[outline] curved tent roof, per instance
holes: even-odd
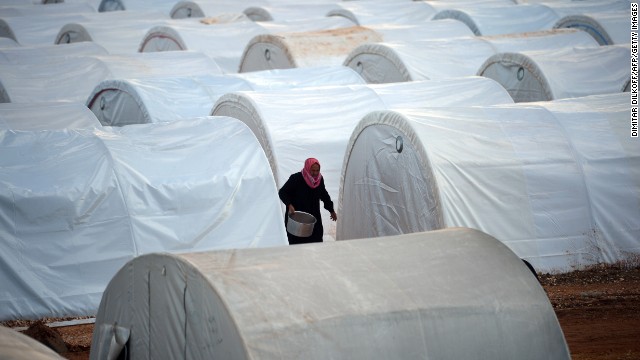
[[[548,7],[558,14],[561,17],[572,15],[599,13],[624,12],[629,16],[631,0],[608,0],[604,1],[592,0],[582,0],[580,1],[557,1],[543,2],[542,5]]]
[[[363,85],[309,88],[296,90],[237,92],[224,95],[216,103],[211,114],[235,117],[245,122],[256,135],[268,158],[278,187],[282,186],[291,174],[300,171],[305,158],[314,157],[320,161],[327,189],[334,202],[338,199],[338,181],[346,144],[351,133],[360,119],[372,110],[404,107],[411,103],[415,106],[444,106],[448,104],[498,104],[512,101],[504,89],[494,82],[480,77],[466,79],[455,79],[439,82],[413,82],[390,84],[378,87]],[[323,221],[326,238],[335,237],[335,223],[326,215]],[[444,90],[456,91],[455,97]]]
[[[0,49],[0,64],[22,64],[34,62],[38,62],[43,63],[51,61],[54,59],[62,59],[90,55],[108,55],[107,50],[98,44],[91,42],[80,42],[71,44],[59,45],[20,46],[9,48],[4,48]]]
[[[317,29],[344,27],[345,21],[338,22],[333,19],[323,19],[318,21],[310,22],[304,20],[285,23],[264,22],[260,24],[250,21],[225,24],[219,24],[208,26],[193,23],[168,26],[157,26],[149,30],[147,34],[143,39],[139,47],[139,52],[150,52],[180,50],[194,50],[203,52],[212,58],[223,68],[226,73],[237,73],[244,48],[249,41],[256,36],[276,31],[287,31],[300,28],[306,29],[310,28]]]
[[[13,329],[0,325],[0,358],[15,360],[63,360],[64,358],[59,355],[54,351],[45,345],[34,339]]]
[[[224,1],[220,0],[213,1],[207,0],[182,0],[176,2],[170,12],[170,17],[177,19],[196,17],[196,18],[216,16],[226,13],[242,13],[247,7],[246,3],[233,0]],[[254,6],[268,5],[267,0],[252,0],[251,3]]]
[[[45,45],[50,45],[54,44],[56,33],[64,24],[76,21],[89,21],[90,19],[87,13],[72,13],[74,14],[54,15],[29,15],[14,17],[0,17],[0,37],[7,37],[14,40],[22,46]]]
[[[337,3],[314,3],[308,4],[302,3],[295,6],[287,5],[277,5],[277,3],[273,5],[253,5],[245,8],[242,12],[254,21],[283,21],[305,19],[314,19],[325,17],[329,11],[341,8]]]
[[[84,104],[75,102],[51,102],[47,103],[23,103],[19,104],[11,103],[0,103],[0,129],[17,130],[62,129],[84,129],[101,128],[102,126],[96,117]]]
[[[86,56],[70,58],[60,58],[47,62],[20,64],[0,64],[0,102],[40,102],[66,100],[84,102],[95,87],[102,81],[106,79],[123,78],[140,78],[172,75],[176,76],[187,75],[217,74],[221,72],[215,62],[201,52],[184,52],[150,53],[143,54],[139,53],[101,56]],[[182,66],[174,66],[178,62]]]
[[[338,205],[337,240],[385,236],[459,226],[475,228],[490,234],[506,244],[519,256],[526,259],[539,271],[568,271],[588,264],[619,261],[640,252],[640,206],[637,200],[640,192],[640,146],[628,136],[630,111],[629,94],[615,94],[548,102],[522,104],[376,112],[367,115],[354,130],[345,152]]]
[[[20,5],[16,4],[14,5],[6,4],[5,0],[0,6],[0,12],[3,17],[14,17],[40,15],[62,15],[78,13],[94,13],[98,11],[90,4],[86,2],[54,2],[45,7],[43,4],[29,3],[22,0]]]
[[[218,63],[226,73],[236,73],[238,69],[238,63],[245,45],[252,37],[266,32],[264,28],[251,21],[215,25],[215,33],[209,26],[195,25],[189,25],[157,26],[149,30],[141,42],[139,52],[150,52],[184,50],[194,50],[204,52]]]
[[[108,12],[121,10],[134,11],[147,11],[150,9],[161,11],[163,13],[168,15],[173,6],[178,0],[100,0],[99,2],[98,11],[103,12]]]
[[[277,70],[238,74],[180,77],[171,77],[146,79],[106,80],[96,86],[86,103],[103,125],[120,126],[130,124],[172,121],[198,116],[209,115],[213,106],[219,97],[229,92],[244,90],[261,90],[310,86],[364,84],[363,79],[351,69],[342,66],[314,68]]]
[[[557,20],[560,18],[558,14],[550,8],[539,4],[521,4],[516,6],[511,5],[491,7],[479,7],[462,10],[458,9],[449,9],[440,11],[432,17],[434,20],[441,19],[453,19],[461,21],[467,25],[476,35],[494,35],[538,31],[552,29]]]
[[[490,359],[570,359],[569,351],[556,316],[544,290],[520,259],[493,237],[469,229],[450,229],[441,231],[382,238],[273,248],[170,255],[151,253],[128,262],[111,280],[101,302],[92,341],[91,359],[105,358],[108,353],[119,355],[117,339],[128,344],[127,353],[133,357],[209,359],[218,358],[249,359],[375,359],[420,358],[449,359],[481,358]]]
[[[487,59],[477,72],[478,75],[492,78],[501,84],[509,91],[515,102],[540,101],[629,91],[631,76],[629,61],[631,54],[630,46],[611,45],[596,47],[579,47],[542,51],[511,53],[513,52],[498,53]]]
[[[431,5],[424,1],[416,2],[406,1],[408,2],[393,1],[389,2],[377,1],[370,1],[361,3],[357,2],[336,2],[339,9],[331,10],[325,15],[330,16],[339,16],[344,17],[350,20],[355,24],[365,26],[377,24],[416,24],[431,20],[436,11]]]
[[[240,60],[240,72],[313,66],[341,65],[349,52],[360,45],[402,39],[409,39],[450,38],[460,36],[472,36],[468,28],[456,21],[445,20],[426,22],[422,24],[406,25],[376,25],[364,27],[358,26],[350,26],[333,30],[264,34],[258,35],[249,41]]]
[[[628,23],[630,16],[627,12],[613,12],[611,13],[601,13],[591,14],[569,15],[565,16],[558,20],[554,26],[556,28],[575,28],[587,32],[602,45],[625,44],[630,43],[630,35]]]
[[[136,18],[132,17],[127,17],[120,19],[108,19],[104,21],[97,19],[81,22],[71,22],[64,25],[58,31],[54,41],[55,44],[65,44],[81,42],[95,42],[107,49],[110,54],[132,53],[137,52],[140,42],[150,28],[157,25],[169,22],[169,18],[160,12],[154,11],[139,12],[140,16]]]
[[[100,298],[109,280],[125,262],[139,255],[154,252],[178,253],[249,247],[287,246],[284,222],[276,187],[266,158],[255,137],[245,125],[235,119],[205,117],[188,121],[96,130],[14,131],[1,130],[0,175],[0,241],[0,279],[4,290],[0,295],[0,320],[92,315],[96,313]]]
[[[345,59],[343,64],[358,71],[367,82],[376,83],[436,79],[475,75],[479,69],[488,58],[500,52],[532,50],[553,49],[575,46],[587,46],[598,47],[597,42],[590,36],[584,32],[575,30],[571,31],[550,30],[528,33],[481,37],[477,36],[461,37],[454,40],[440,39],[421,41],[404,41],[363,44],[354,49]]]

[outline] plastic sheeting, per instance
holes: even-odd
[[[10,38],[14,40],[22,46],[47,45],[54,44],[56,32],[66,23],[77,21],[85,21],[89,20],[88,14],[78,13],[73,14],[57,15],[29,15],[13,17],[0,17],[0,36]]]
[[[216,61],[226,73],[237,73],[244,48],[249,41],[256,36],[273,32],[304,31],[341,28],[347,25],[352,26],[350,22],[327,18],[311,22],[303,20],[284,22],[264,22],[259,24],[251,21],[206,26],[194,23],[168,26],[157,26],[149,30],[147,34],[143,39],[139,47],[139,52],[149,52],[179,50],[194,50],[203,52]]]
[[[355,24],[365,26],[377,24],[416,24],[423,23],[430,20],[436,12],[434,8],[426,2],[396,1],[368,1],[363,3],[355,2],[337,2],[336,5],[341,8],[327,12],[327,16],[339,16],[344,17],[350,20]]]
[[[156,10],[168,15],[173,6],[177,0],[101,0],[99,2],[98,11],[103,12],[108,12],[121,10],[134,11],[141,11]]]
[[[176,358],[203,359],[494,359],[570,359],[569,351],[556,316],[544,290],[520,259],[493,237],[469,229],[450,229],[442,231],[326,244],[306,244],[280,248],[225,251],[177,255],[149,254],[130,261],[111,280],[100,305],[92,340],[91,359],[105,359],[110,352],[114,359],[118,354],[114,333],[130,331],[128,339],[120,337],[128,355],[135,359]]]
[[[220,74],[221,70],[215,62],[204,54],[196,52],[178,52],[110,55],[102,56],[81,56],[70,58],[56,58],[48,61],[20,64],[0,64],[0,102],[11,102],[26,103],[30,102],[67,101],[84,102],[98,84],[105,79],[124,78],[141,78],[161,76],[170,76],[216,74]],[[182,66],[174,66],[178,62]]]
[[[83,103],[63,102],[52,102],[48,103],[23,103],[19,104],[11,103],[6,103],[0,104],[0,129],[13,130],[23,130],[34,131],[43,129],[90,129],[102,127],[95,115]]]
[[[368,83],[380,83],[436,79],[475,75],[488,58],[500,52],[551,49],[557,49],[574,46],[597,47],[598,43],[585,32],[567,29],[519,34],[480,37],[472,36],[453,39],[441,39],[422,41],[405,41],[363,44],[357,47],[346,57],[343,64],[356,70]]]
[[[301,89],[295,90],[240,92],[227,94],[220,98],[210,114],[235,117],[243,121],[252,129],[262,146],[269,160],[278,187],[282,186],[291,174],[301,171],[305,159],[311,157],[318,158],[328,193],[336,204],[338,197],[338,187],[344,152],[351,133],[361,118],[372,110],[416,106],[445,106],[449,104],[499,104],[512,102],[505,90],[493,81],[478,77],[464,79],[454,79],[446,81],[400,83],[375,86],[359,85]],[[335,238],[335,224],[326,213],[322,220],[326,240]]]
[[[11,39],[7,37],[0,37],[0,48],[2,48],[4,50],[8,48],[14,48],[20,46],[14,39]]]
[[[233,0],[224,1],[220,0],[210,1],[212,0],[183,0],[176,2],[170,12],[170,17],[177,19],[196,17],[196,18],[216,16],[226,13],[241,13],[249,6],[244,2]],[[256,6],[266,5],[269,3],[264,0],[251,0],[251,5]]]
[[[330,67],[279,70],[212,76],[176,77],[145,79],[106,80],[97,85],[87,100],[87,105],[96,115],[103,125],[120,126],[131,124],[172,121],[199,116],[208,116],[217,99],[229,92],[244,90],[262,90],[284,88],[289,89],[308,86],[364,84],[364,80],[349,67]]]
[[[15,131],[0,130],[0,239],[0,283],[4,284],[0,297],[0,320],[94,315],[108,281],[122,265],[138,255],[155,252],[181,253],[222,249],[287,245],[286,231],[276,187],[266,158],[254,136],[245,125],[235,119],[207,117],[167,124],[150,124],[97,130]]]
[[[630,16],[628,12],[615,12],[613,13],[601,13],[591,14],[569,15],[565,16],[556,22],[554,28],[575,28],[587,32],[592,36],[602,45],[625,44],[630,43],[630,35],[628,23]]]
[[[12,329],[0,325],[0,358],[8,360],[63,360],[64,358],[60,356],[53,350],[36,340],[26,335]]]
[[[105,21],[98,19],[82,22],[73,22],[63,25],[58,31],[54,41],[55,44],[66,44],[80,42],[94,42],[99,44],[105,48],[111,54],[133,53],[137,52],[140,42],[146,34],[149,29],[160,24],[169,23],[169,18],[158,11],[148,11],[146,12],[140,12],[138,17],[126,17],[122,19],[109,19]]]
[[[48,6],[42,6],[43,4],[29,3],[26,1],[21,1],[20,5],[7,5],[5,0],[0,5],[0,12],[2,17],[14,17],[40,15],[63,15],[79,13],[95,13],[97,10],[90,4],[86,2],[78,2],[74,3],[64,2],[47,4]]]
[[[348,26],[333,30],[305,32],[299,31],[292,33],[278,33],[258,35],[249,41],[240,60],[240,72],[274,69],[282,69],[298,67],[341,65],[349,52],[363,44],[402,40],[415,41],[417,35],[421,39],[431,39],[450,38],[473,35],[467,27],[457,21],[449,20],[426,22],[422,24],[402,25],[391,24],[362,27],[358,26]]]
[[[619,261],[640,252],[640,145],[629,136],[629,95],[622,93],[557,101],[485,107],[451,108],[374,112],[366,116],[353,132],[345,153],[338,206],[337,240],[385,236],[459,226],[474,228],[486,232],[506,244],[520,257],[526,259],[540,272],[569,271],[588,264]]]
[[[328,12],[341,8],[337,3],[314,3],[308,4],[302,3],[295,6],[280,5],[282,6],[258,6],[254,5],[245,8],[243,12],[253,21],[282,21],[302,19],[308,19],[315,20],[326,16]]]
[[[594,48],[590,47],[584,48],[580,47],[541,51],[512,53],[508,52],[495,54],[484,62],[476,74],[494,79],[507,89],[515,102],[544,101],[565,98],[629,91],[631,76],[631,70],[628,65],[631,54],[630,45],[611,45]]]
[[[479,7],[469,8],[464,10],[456,9],[449,9],[440,11],[433,16],[433,20],[444,19],[453,19],[461,21],[467,25],[476,35],[491,35],[508,34],[528,32],[552,29],[554,24],[559,20],[560,16],[550,8],[539,4],[521,4],[516,6]]]
[[[79,43],[60,45],[22,46],[0,49],[0,64],[21,64],[38,62],[43,63],[49,62],[55,59],[61,59],[92,55],[108,55],[107,50],[98,44],[90,42]]]

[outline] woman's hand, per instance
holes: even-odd
[[[293,205],[291,204],[289,204],[288,207],[289,214],[293,214],[295,211],[295,209]]]
[[[333,221],[336,221],[337,219],[337,214],[335,212],[331,212],[330,216]]]

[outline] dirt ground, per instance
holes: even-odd
[[[554,308],[568,344],[573,360],[640,360],[640,265],[630,268],[622,266],[600,266],[589,269],[560,275],[539,274],[539,279]],[[89,359],[93,324],[86,324],[53,328],[61,337],[66,345],[67,352],[60,354],[65,358],[74,360]],[[34,321],[9,321],[1,324],[10,327],[31,327],[32,332],[42,335],[45,331],[37,327]],[[49,323],[66,319],[43,319],[42,322]],[[50,338],[52,334],[47,334],[45,338]]]

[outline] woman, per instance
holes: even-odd
[[[310,158],[305,161],[302,171],[291,175],[287,181],[279,191],[279,196],[281,200],[287,208],[287,212],[290,214],[296,211],[302,211],[311,214],[317,219],[311,236],[307,237],[300,237],[287,233],[289,244],[297,244],[323,241],[323,229],[319,201],[322,200],[325,209],[329,211],[332,220],[336,221],[337,217],[333,207],[333,203],[325,187],[324,181],[320,172],[320,164],[316,158]],[[285,212],[285,227],[289,218]]]

